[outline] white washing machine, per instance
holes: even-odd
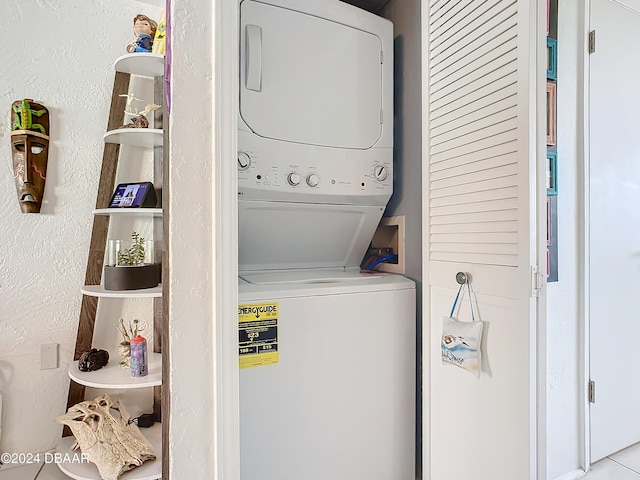
[[[240,396],[241,480],[411,480],[415,479],[415,284],[400,275],[360,273],[356,270],[301,271],[267,272],[242,275],[239,286],[240,346]]]

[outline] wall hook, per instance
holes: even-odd
[[[456,275],[456,282],[461,285],[463,285],[471,282],[471,275],[468,273],[462,272],[458,272]]]

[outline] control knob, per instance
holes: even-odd
[[[237,164],[238,171],[244,171],[248,170],[251,164],[251,158],[247,153],[240,151],[242,152],[238,152],[237,160],[238,164],[238,166]]]
[[[388,171],[386,167],[380,165],[376,165],[374,168],[374,176],[376,180],[381,182],[385,180],[388,176]]]
[[[309,187],[316,187],[319,183],[319,177],[315,174],[309,174],[306,178],[306,182]]]
[[[295,186],[299,185],[301,178],[299,174],[294,173],[290,173],[287,178],[287,180],[290,185]]]

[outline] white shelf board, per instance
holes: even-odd
[[[160,284],[157,286],[152,288],[133,290],[106,290],[103,285],[86,285],[81,288],[81,292],[85,295],[97,297],[116,298],[141,298],[162,297],[162,285]]]
[[[157,457],[155,461],[147,461],[142,465],[122,474],[119,480],[153,480],[160,479],[162,475],[162,429],[159,422],[148,428],[139,429],[151,444]],[[97,467],[92,462],[64,462],[56,463],[61,471],[68,476],[77,480],[101,480]],[[70,449],[76,441],[74,436],[63,437],[58,443],[56,452],[61,454],[63,459],[67,455],[70,460],[79,459],[80,455],[79,450],[75,451]]]
[[[144,377],[138,378],[132,377],[130,369],[126,368],[122,368],[119,364],[119,355],[111,355],[108,364],[97,371],[83,372],[78,369],[78,360],[69,365],[68,371],[69,377],[77,383],[87,386],[96,388],[131,389],[158,386],[162,384],[162,353],[148,352],[148,375]]]
[[[95,209],[91,212],[95,215],[120,215],[127,216],[125,215],[152,216],[162,216],[162,208],[130,208],[124,207],[122,208],[117,208]]]
[[[103,139],[105,143],[145,147],[158,147],[163,145],[163,129],[137,128],[119,128],[121,129],[110,130],[103,135]]]
[[[142,76],[155,77],[164,75],[164,55],[138,52],[139,53],[128,53],[118,58],[115,63],[115,71],[122,72]]]

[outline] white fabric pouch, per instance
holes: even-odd
[[[480,321],[476,321],[471,300],[471,291],[467,282],[471,307],[472,322],[467,322],[461,321],[454,317],[456,307],[462,291],[463,285],[461,285],[456,296],[450,315],[443,318],[443,330],[441,343],[442,359],[443,364],[456,366],[466,370],[477,377],[480,377],[481,365],[481,346],[483,323]]]

